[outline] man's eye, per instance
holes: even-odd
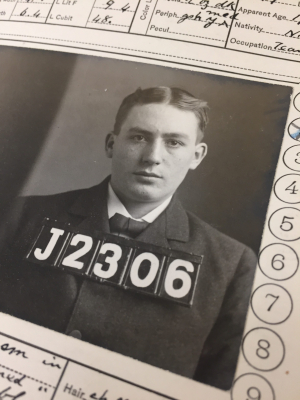
[[[145,137],[142,135],[135,135],[131,138],[136,142],[140,142],[145,141]]]
[[[167,145],[170,147],[179,147],[183,145],[183,143],[177,140],[171,139],[167,141]]]

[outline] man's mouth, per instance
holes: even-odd
[[[156,178],[162,178],[162,176],[158,174],[152,172],[142,171],[138,171],[133,173],[135,174],[133,175],[143,176],[141,177]]]

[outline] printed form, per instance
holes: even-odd
[[[276,160],[277,166],[267,211],[262,218],[265,222],[251,297],[233,385],[230,390],[222,390],[147,364],[80,340],[80,332],[73,329],[72,337],[35,325],[34,318],[21,320],[17,312],[11,316],[6,311],[0,314],[0,400],[74,400],[129,400],[148,399],[191,400],[200,398],[222,400],[296,400],[300,395],[299,376],[299,319],[300,297],[299,292],[300,222],[300,88],[300,0],[238,0],[234,1],[198,0],[0,0],[0,70],[5,48],[20,48],[37,52],[61,52],[111,59],[116,62],[146,64],[155,67],[170,67],[175,71],[191,71],[195,74],[206,74],[268,86],[291,87],[290,106]],[[149,297],[153,302],[166,301],[157,297],[169,297],[161,288],[170,273],[165,270],[170,264],[166,257],[175,257],[172,251],[157,253],[155,248],[146,246],[151,269],[153,259],[159,258],[159,282]],[[199,275],[190,273],[194,266],[186,267],[193,252],[175,272],[182,284],[194,288],[182,303],[190,306]],[[130,296],[131,291],[149,292],[147,285],[131,283],[128,265],[137,265],[132,254],[142,249],[133,244],[126,262],[122,288]],[[67,272],[75,268],[77,275],[86,276],[85,266],[91,272],[103,242],[93,246],[89,264],[79,256],[70,263]],[[38,249],[47,266],[46,251],[55,249],[53,229],[51,225],[42,245],[38,238],[31,242],[31,259],[38,264],[32,249]],[[74,232],[83,240],[81,232],[75,230],[61,247],[50,269],[62,268],[62,256],[74,237]],[[94,271],[95,284],[102,284],[104,279]],[[127,241],[120,240],[119,249],[124,250]],[[171,290],[177,300],[177,291],[175,283]],[[57,239],[65,232],[57,229]],[[88,232],[86,237],[94,241],[94,236]],[[118,241],[111,240],[111,246],[118,246]],[[52,139],[47,144],[47,149],[54,145]],[[276,107],[264,113],[277,111]],[[142,280],[137,274],[136,281]]]

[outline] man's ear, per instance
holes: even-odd
[[[207,153],[207,148],[208,150],[206,143],[201,142],[196,145],[195,153],[194,154],[194,158],[191,163],[190,168],[192,170],[196,169],[205,157]]]
[[[113,149],[115,140],[115,136],[113,132],[110,132],[106,137],[105,144],[105,148],[106,154],[108,158],[112,158],[113,154]]]

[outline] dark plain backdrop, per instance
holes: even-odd
[[[179,195],[184,207],[228,235],[248,245],[258,252],[268,203],[288,111],[292,89],[288,87],[187,71],[139,63],[44,51],[12,48],[0,48],[0,182],[1,186],[0,201],[0,218],[4,218],[16,195],[51,194],[91,186],[100,182],[110,173],[110,161],[105,157],[104,146],[105,135],[112,129],[117,110],[123,98],[140,87],[145,88],[159,85],[180,87],[207,101],[210,107],[210,120],[205,139],[208,146],[208,155],[196,171],[190,172],[179,189]]]

